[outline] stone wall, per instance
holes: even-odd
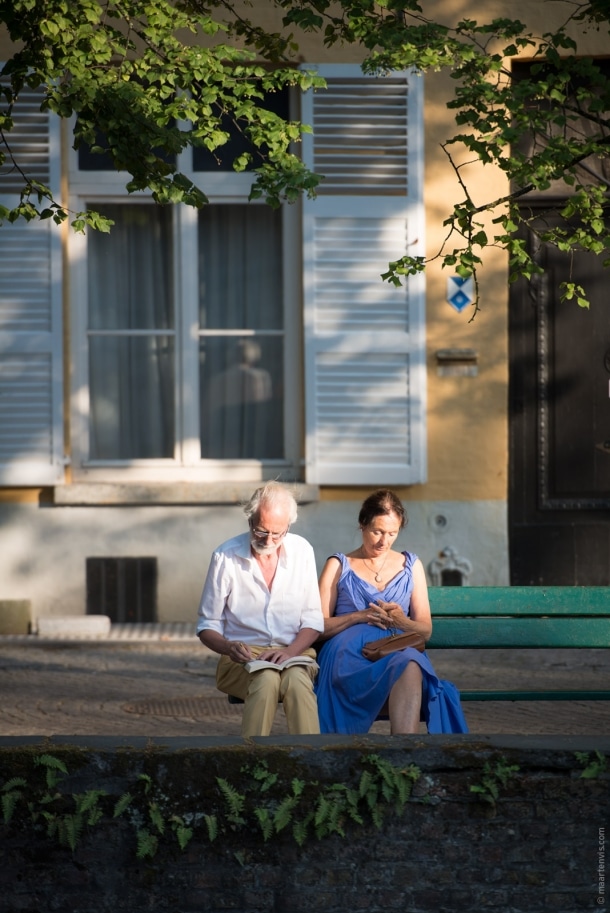
[[[0,909],[5,913],[227,913],[354,913],[358,911],[416,913],[500,911],[507,913],[567,913],[604,908],[610,900],[604,892],[605,835],[610,821],[607,758],[610,754],[610,738],[423,737],[288,737],[241,742],[222,738],[169,740],[163,746],[140,739],[0,738],[0,780],[5,814],[12,809],[9,822],[0,827]]]
[[[145,506],[71,506],[0,503],[0,564],[3,599],[30,599],[32,620],[86,614],[86,562],[88,557],[153,557],[158,561],[157,622],[193,622],[212,551],[224,540],[247,530],[241,506],[226,504],[164,504]],[[417,552],[426,569],[445,547],[452,547],[473,566],[469,584],[503,586],[509,584],[506,505],[504,501],[463,501],[415,501],[408,504],[409,524],[396,541],[395,548]],[[319,573],[327,557],[338,549],[347,553],[361,543],[357,517],[365,493],[350,500],[332,500],[301,504],[293,531],[313,543]]]

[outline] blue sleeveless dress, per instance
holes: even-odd
[[[426,724],[429,733],[467,733],[468,728],[461,708],[458,689],[451,683],[438,678],[426,654],[411,648],[395,652],[375,662],[365,659],[360,651],[367,641],[387,636],[387,632],[368,624],[357,624],[325,641],[318,653],[319,671],[315,688],[317,694],[321,733],[353,734],[368,732],[388,699],[391,690],[409,662],[415,661],[423,672],[422,719]],[[370,603],[379,599],[400,604],[408,617],[413,586],[412,568],[417,556],[405,551],[405,566],[381,592],[354,573],[345,555],[338,553],[332,557],[340,559],[342,570],[338,585],[335,616],[366,610]]]

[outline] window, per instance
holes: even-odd
[[[109,204],[103,210],[115,223],[110,234],[91,232],[88,245],[88,315],[87,328],[90,412],[89,456],[92,461],[173,458],[175,442],[175,382],[176,350],[173,290],[172,223],[170,209],[151,205]]]
[[[10,336],[13,351],[0,352],[0,384],[12,389],[15,363],[22,373],[16,382],[25,397],[19,420],[0,429],[0,480],[29,477],[33,484],[49,484],[63,478],[61,402],[71,400],[70,453],[73,481],[142,482],[165,481],[248,482],[277,477],[319,484],[411,484],[425,480],[425,385],[423,280],[416,276],[398,290],[381,282],[380,273],[407,249],[416,254],[423,244],[422,204],[421,79],[405,73],[382,78],[364,76],[357,66],[321,67],[329,91],[304,95],[301,118],[314,126],[314,136],[304,136],[303,157],[309,165],[328,177],[317,199],[273,211],[262,203],[247,203],[252,177],[186,152],[179,169],[197,181],[204,169],[209,206],[200,212],[187,207],[159,207],[145,194],[126,194],[123,176],[72,151],[69,165],[70,208],[76,212],[88,207],[104,212],[116,222],[110,234],[68,235],[70,282],[63,295],[69,303],[70,391],[61,390],[61,258],[56,231],[45,263],[49,310],[39,313],[36,294],[22,301],[19,333]],[[17,275],[32,269],[32,250],[19,225],[2,231],[5,268]],[[0,299],[0,320],[15,320],[14,298]],[[49,143],[46,161],[59,163],[58,148]],[[32,223],[32,234],[53,229],[48,223]],[[13,231],[17,244],[15,256],[4,243]],[[35,388],[27,363],[40,367]],[[48,322],[38,330],[32,321],[38,314]]]
[[[298,250],[298,216],[247,201],[252,175],[210,172],[204,184],[211,203],[199,212],[187,207],[158,207],[143,195],[128,198],[115,174],[80,169],[75,155],[71,184],[78,193],[72,205],[100,209],[116,223],[109,234],[92,233],[69,239],[74,272],[72,303],[74,320],[76,407],[73,419],[73,470],[75,478],[153,480],[247,481],[270,477],[299,478],[302,474],[302,409],[298,277],[295,254]]]
[[[85,198],[86,205],[104,211],[115,223],[109,234],[89,233],[82,262],[87,306],[80,374],[86,378],[87,401],[82,417],[81,467],[102,476],[102,467],[123,466],[125,470],[155,465],[163,478],[171,478],[171,467],[221,475],[217,463],[224,463],[226,476],[231,477],[230,464],[240,464],[243,471],[257,478],[265,474],[264,463],[271,463],[267,474],[295,476],[299,458],[292,460],[285,426],[286,352],[283,235],[282,211],[242,201],[213,202],[199,213],[154,205],[148,201],[124,202]],[[184,257],[184,249],[194,250],[194,257]]]
[[[202,457],[225,459],[282,459],[284,455],[282,398],[284,353],[281,244],[281,213],[264,206],[247,205],[211,206],[199,213],[199,347],[200,369],[200,436]]]
[[[180,237],[180,221],[171,209],[141,203],[86,201],[93,208],[98,206],[115,222],[111,235],[91,233],[87,245],[87,338],[89,425],[87,463],[176,459],[189,450],[194,457],[196,447],[187,448],[180,429],[197,426],[201,460],[285,460],[283,393],[284,385],[284,304],[283,305],[282,213],[246,202],[213,203],[197,215],[197,260],[186,267],[190,274],[175,275],[176,251],[184,239]],[[197,336],[182,340],[182,346],[197,346],[198,372],[196,391],[178,389],[180,366],[192,362],[192,353],[181,351],[180,336],[175,332],[181,319],[188,319],[183,303],[182,288],[197,285]],[[213,184],[216,175],[230,172],[229,160],[248,146],[237,132],[223,158],[216,158],[205,150],[193,149],[193,172],[205,172]],[[88,172],[109,172],[110,157],[90,155],[84,146],[78,152],[78,177],[86,184]],[[269,101],[270,106],[288,117],[288,92],[277,93]],[[174,242],[173,220],[179,233]]]

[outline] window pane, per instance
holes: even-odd
[[[201,452],[203,458],[230,459],[280,459],[284,457],[283,398],[283,337],[260,338],[210,337],[200,339],[201,415]]]
[[[250,153],[254,158],[246,170],[249,171],[262,165],[260,154],[245,134],[236,127],[233,115],[221,115],[221,129],[225,131],[230,135],[230,139],[222,146],[211,152],[205,147],[193,147],[193,171],[229,172],[233,170],[233,161],[243,153]],[[261,106],[288,121],[289,115],[289,89],[286,87],[275,92],[266,93],[264,102]],[[215,114],[219,113],[217,107],[212,105]]]
[[[281,253],[281,212],[264,205],[245,205],[208,206],[199,214],[199,277],[200,329],[279,329],[283,328]]]
[[[104,204],[103,211],[115,221],[110,234],[90,233],[88,245],[88,323],[90,402],[90,458],[96,460],[120,460],[174,457],[175,397],[174,311],[173,304],[172,215],[170,207],[132,204]]]
[[[92,336],[89,341],[90,375],[90,458],[98,460],[122,460],[152,458],[174,458],[174,339],[170,336],[143,336],[134,337]]]
[[[92,232],[88,235],[88,269],[89,329],[168,329],[174,326],[173,304],[172,233],[172,215],[170,207],[130,204],[103,204],[100,209],[115,222],[110,233]],[[87,204],[93,208],[100,204]]]

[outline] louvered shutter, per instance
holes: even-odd
[[[403,72],[377,78],[363,75],[359,67],[339,65],[318,68],[329,88],[303,95],[302,120],[313,127],[313,134],[304,137],[303,154],[307,166],[326,177],[315,200],[303,201],[306,406],[306,476],[309,483],[348,485],[412,484],[426,481],[424,288],[421,276],[410,280],[398,289],[380,280],[389,263],[407,252],[420,255],[423,250],[421,78]]]
[[[19,221],[13,224],[6,222],[0,227],[0,485],[39,485],[52,484],[63,479],[61,278],[61,251],[58,227],[50,220]],[[57,195],[59,184],[59,120],[40,110],[42,92],[22,90],[14,115],[15,125],[8,137],[15,159],[25,173],[50,187]],[[17,206],[22,180],[8,159],[0,169],[0,203],[8,207]]]

